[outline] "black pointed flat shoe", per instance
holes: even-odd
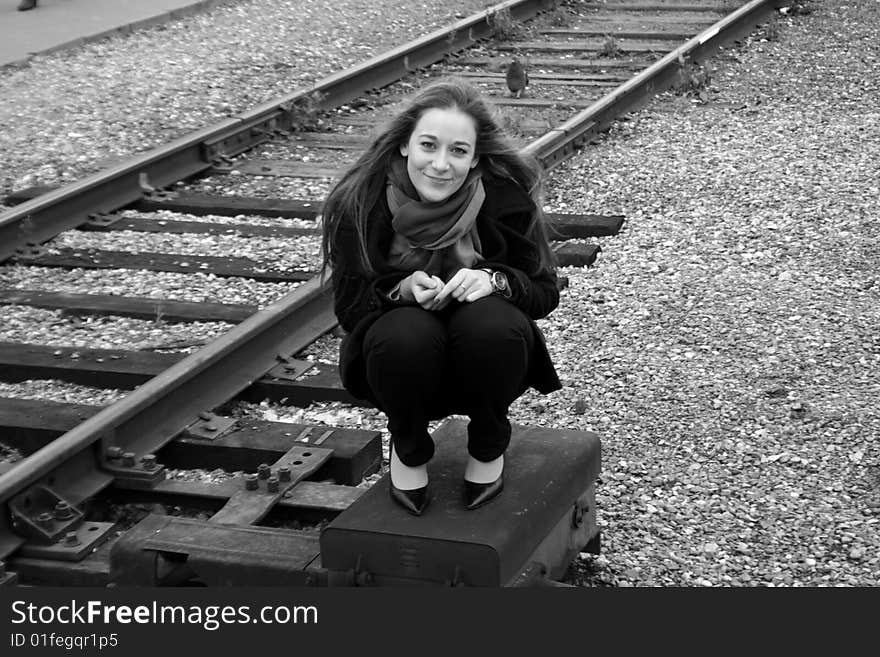
[[[393,500],[412,514],[417,516],[421,515],[428,503],[429,499],[427,485],[416,489],[403,490],[396,487],[389,480],[389,485],[390,495]]]
[[[464,480],[464,493],[466,506],[468,510],[473,510],[487,503],[496,497],[502,491],[504,482],[502,473],[494,482],[488,483],[476,483]]]

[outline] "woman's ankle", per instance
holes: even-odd
[[[427,468],[426,464],[414,467],[403,464],[400,460],[393,446],[392,446],[390,458],[390,470],[391,482],[397,488],[401,490],[411,490],[421,488],[427,485],[428,481]]]
[[[469,455],[465,472],[464,479],[473,483],[492,483],[500,477],[503,471],[504,463],[504,454],[491,461],[487,462],[480,461]]]

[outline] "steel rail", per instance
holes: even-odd
[[[263,375],[283,358],[291,356],[337,324],[329,294],[329,281],[315,277],[234,327],[227,333],[150,380],[129,394],[24,459],[0,476],[0,505],[34,484],[48,485],[70,503],[78,503],[110,484],[117,475],[106,469],[107,447],[116,446],[140,456],[154,453],[198,418],[198,413],[227,401]],[[8,521],[8,513],[0,521],[0,559],[18,543],[1,524]]]
[[[438,61],[451,52],[464,48],[492,35],[501,16],[509,16],[513,20],[522,21],[554,6],[554,0],[507,0],[483,11],[328,77],[317,83],[255,107],[228,119],[131,158],[122,163],[30,200],[0,214],[0,263],[12,257],[19,248],[49,240],[61,232],[85,223],[91,215],[112,212],[141,198],[147,187],[158,189],[203,172],[223,157],[230,157],[270,139],[295,125],[304,108],[333,107],[353,99],[367,90],[387,85],[408,73]]]
[[[287,356],[301,349],[336,324],[328,294],[328,283],[313,279],[232,329],[229,333],[190,356],[19,463],[0,477],[0,505],[7,502],[21,491],[37,483],[47,483],[74,502],[84,500],[110,483],[116,475],[100,468],[107,446],[120,446],[139,455],[154,452],[187,427],[198,411],[213,407],[228,400],[270,369],[280,354]],[[770,12],[782,0],[754,0],[701,33],[560,127],[523,148],[549,168],[566,158],[595,131],[632,108],[673,81],[680,67],[679,58],[690,59],[708,54],[712,49],[745,33]],[[23,541],[10,532],[7,513],[0,521],[0,559],[15,549]],[[275,103],[272,110],[256,108],[247,115],[255,121],[266,111],[278,111]],[[203,131],[184,140],[193,145],[211,131]],[[73,193],[64,188],[45,196],[66,198]],[[26,205],[50,201],[42,196]],[[132,175],[136,167],[130,166],[125,169]]]
[[[675,83],[682,69],[681,62],[686,65],[715,51],[721,46],[742,37],[767,18],[779,6],[785,4],[785,0],[753,0],[709,27],[600,99],[595,103],[556,128],[529,144],[523,150],[537,159],[548,170],[575,154],[577,150],[587,144],[600,133],[608,129],[615,119],[646,104],[651,97]]]

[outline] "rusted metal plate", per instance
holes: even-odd
[[[505,460],[505,487],[499,498],[471,512],[464,507],[462,475],[466,458],[466,422],[456,420],[446,422],[434,435],[437,448],[434,459],[428,464],[431,500],[421,517],[412,516],[390,500],[387,475],[328,525],[321,535],[321,566],[336,573],[357,569],[378,584],[415,583],[439,585],[458,583],[473,586],[503,586],[535,559],[545,559],[547,572],[556,573],[575,549],[570,543],[588,539],[597,531],[594,525],[584,528],[584,518],[589,525],[589,510],[581,509],[579,527],[574,522],[577,505],[593,505],[591,491],[600,469],[600,440],[594,433],[516,426]]]
[[[271,473],[268,478],[258,477],[255,482],[256,486],[252,491],[242,485],[239,489],[218,512],[211,517],[211,523],[248,525],[259,522],[286,491],[290,489],[303,479],[318,470],[332,455],[332,450],[308,446],[295,446],[268,468]]]
[[[119,585],[157,586],[195,580],[213,586],[300,586],[308,584],[313,576],[310,569],[320,553],[317,534],[293,530],[225,525],[179,517],[149,515],[116,542],[110,554],[111,581]]]
[[[276,503],[277,509],[285,511],[285,515],[297,516],[304,511],[312,514],[335,514],[344,510],[364,493],[366,489],[351,486],[312,481],[301,481],[292,488],[288,489]],[[242,489],[241,479],[227,479],[215,482],[177,480],[167,480],[160,482],[150,490],[148,495],[138,496],[137,492],[114,490],[118,494],[123,495],[125,500],[137,503],[156,503],[168,505],[192,505],[195,500],[224,503]]]

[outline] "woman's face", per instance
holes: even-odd
[[[405,145],[401,145],[400,152],[407,160],[407,169],[410,179],[423,202],[440,202],[448,198],[462,186],[470,170],[476,165],[478,160],[475,153],[476,129],[474,120],[468,115],[456,109],[433,108],[424,112]]]

